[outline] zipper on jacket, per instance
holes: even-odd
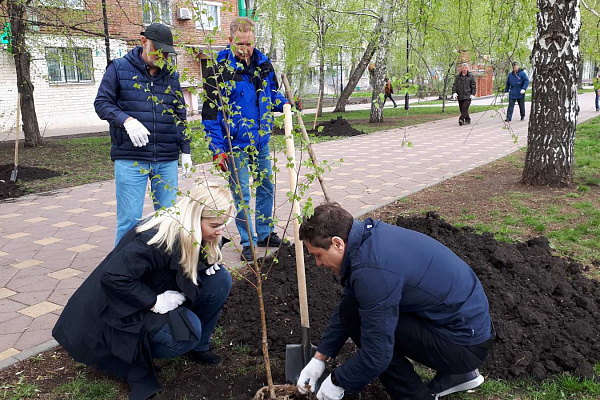
[[[153,159],[155,162],[157,161],[156,156],[157,152],[156,151],[156,104],[154,100],[155,99],[152,98],[153,118]],[[153,89],[154,83],[151,79],[150,84],[151,92],[152,96],[153,97],[154,97],[154,93]]]

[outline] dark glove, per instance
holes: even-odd
[[[226,153],[219,153],[213,157],[213,161],[218,164],[218,165],[221,170],[221,171],[226,172],[228,171],[228,157]]]

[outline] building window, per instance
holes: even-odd
[[[85,8],[84,4],[84,0],[38,0],[37,5],[45,7],[63,8],[74,9],[81,9],[81,10]]]
[[[94,82],[92,53],[90,48],[72,48],[46,47],[46,59],[48,67],[48,78],[51,83],[91,82]]]
[[[143,17],[143,21],[144,25],[149,25],[154,22],[162,23],[168,25],[172,25],[172,13],[171,0],[142,0]]]
[[[220,29],[221,25],[220,15],[220,11],[222,4],[213,2],[196,2],[196,13],[200,14],[196,21],[196,28],[205,30]]]

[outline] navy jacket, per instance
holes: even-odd
[[[206,78],[205,91],[207,98],[203,105],[202,112],[202,118],[207,137],[210,138],[210,149],[216,154],[230,151],[230,146],[227,137],[224,118],[216,91],[220,90],[223,97],[228,98],[228,113],[230,133],[233,149],[242,150],[251,145],[259,149],[268,143],[273,126],[273,111],[283,112],[283,104],[288,102],[278,90],[278,84],[274,69],[269,59],[255,48],[249,67],[236,59],[231,49],[227,48],[218,53],[216,66],[209,68],[213,72]]]
[[[376,378],[387,369],[393,356],[396,329],[399,313],[415,314],[430,322],[433,330],[450,342],[462,345],[476,345],[487,341],[491,334],[488,300],[478,279],[470,267],[449,249],[437,241],[423,234],[367,218],[364,222],[354,221],[348,240],[341,271],[342,283],[345,287],[344,295],[353,296],[358,301],[361,320],[361,347],[348,361],[337,368],[335,373],[340,386],[349,391],[356,391]],[[336,357],[348,337],[340,321],[339,306],[334,312],[321,339],[318,351],[330,357]]]
[[[186,110],[177,72],[170,73],[167,67],[158,70],[154,76],[150,75],[141,56],[142,47],[138,46],[127,53],[123,58],[115,59],[108,65],[100,85],[94,104],[96,112],[100,118],[109,122],[111,139],[111,159],[125,159],[156,162],[177,160],[180,152],[190,154],[189,142],[184,133],[185,128]],[[149,143],[141,147],[134,147],[123,125],[127,117],[133,117],[142,123],[150,132]]]
[[[521,89],[527,89],[529,85],[529,79],[527,73],[523,69],[519,69],[516,75],[512,70],[508,75],[505,89],[505,93],[509,93],[509,99],[517,99],[524,98],[525,94],[520,93]]]

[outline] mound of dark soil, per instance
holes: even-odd
[[[280,249],[278,256],[278,263],[273,265],[263,286],[263,297],[267,314],[267,321],[270,353],[272,357],[285,358],[285,344],[296,344],[301,342],[298,292],[294,246]],[[262,353],[258,300],[256,290],[243,279],[234,284],[219,321],[225,328],[227,342],[249,344],[255,356]],[[305,252],[306,275],[311,333],[313,332],[312,342],[316,344],[325,327],[332,312],[340,298],[342,287],[339,282],[339,278],[324,268],[317,267],[312,256]]]
[[[348,137],[365,134],[366,133],[353,128],[350,123],[341,116],[339,116],[335,119],[333,119],[328,122],[323,122],[318,124],[316,130],[307,130],[308,135],[323,136]],[[275,127],[273,131],[273,135],[284,135],[285,133],[283,129]]]
[[[42,168],[23,166],[18,166],[17,182],[13,183],[10,180],[11,174],[14,168],[14,164],[4,164],[0,166],[0,201],[9,198],[19,197],[24,195],[26,191],[23,187],[19,185],[19,182],[23,182],[46,179],[61,175],[63,174],[60,172]]]
[[[491,234],[477,235],[470,229],[457,229],[442,220],[434,213],[428,213],[428,218],[398,218],[397,225],[427,234],[447,246],[471,266],[481,281],[489,300],[492,318],[497,332],[497,340],[483,368],[488,375],[501,378],[523,378],[530,376],[541,379],[549,375],[566,371],[582,376],[592,376],[592,364],[600,360],[600,333],[597,328],[600,317],[600,282],[588,279],[582,273],[582,265],[569,259],[552,256],[548,240],[543,237],[532,239],[525,243],[509,244],[497,242]]]
[[[427,234],[446,245],[470,265],[480,279],[489,299],[492,317],[497,331],[497,340],[482,370],[487,375],[499,378],[523,378],[531,376],[540,379],[552,374],[568,371],[585,377],[592,374],[592,364],[600,359],[600,334],[597,329],[600,318],[600,283],[586,278],[582,273],[582,266],[570,260],[552,256],[547,238],[536,238],[525,243],[511,244],[499,243],[489,234],[477,235],[469,228],[458,229],[441,220],[435,213],[429,213],[428,217],[398,218],[397,225]],[[279,358],[285,357],[285,344],[300,343],[300,323],[294,253],[292,249],[282,249],[279,255],[279,263],[273,267],[264,286],[264,297],[267,310],[271,356]],[[220,320],[225,329],[228,342],[248,344],[258,354],[261,348],[261,335],[256,291],[243,279],[235,284]],[[325,269],[316,266],[313,257],[305,255],[312,342],[317,343],[332,311],[338,302],[341,291],[339,280]]]

